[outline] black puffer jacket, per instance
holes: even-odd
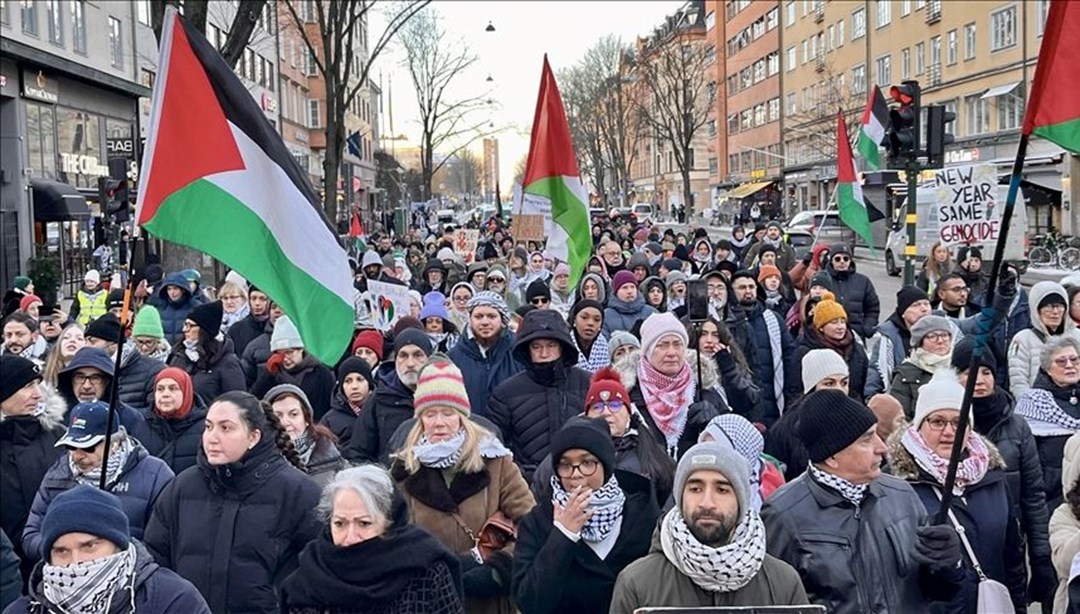
[[[319,533],[320,527],[314,513],[320,494],[319,487],[306,475],[288,463],[276,446],[273,435],[263,437],[240,461],[224,466],[211,466],[200,449],[197,466],[184,471],[162,492],[145,534],[145,544],[159,564],[173,570],[196,586],[214,612],[253,613],[277,612],[279,606],[277,592],[280,583],[295,566],[299,551]]]
[[[321,418],[320,423],[328,428],[338,439],[337,448],[344,454],[350,443],[356,425],[359,419],[358,415],[353,412],[339,386],[331,398],[329,411]]]
[[[283,364],[276,374],[271,374],[265,366],[258,369],[258,375],[255,382],[250,388],[250,393],[261,399],[273,387],[282,384],[293,384],[303,390],[310,402],[314,418],[317,422],[329,411],[331,399],[335,386],[335,377],[332,371],[321,363],[313,356],[309,354],[304,357],[302,361],[291,369],[286,369]]]
[[[268,319],[264,317],[261,319],[257,319],[254,314],[250,314],[229,328],[227,335],[233,341],[235,351],[238,356],[243,356],[245,350],[250,343],[265,332]]]
[[[177,475],[190,467],[195,466],[198,453],[202,446],[201,442],[207,410],[206,406],[202,399],[196,395],[190,413],[183,418],[174,420],[164,418],[153,411],[146,413],[147,424],[154,443],[159,449],[157,456],[166,462]]]
[[[154,380],[156,375],[165,368],[165,364],[142,354],[135,347],[133,343],[126,343],[122,351],[121,366],[115,380],[118,387],[119,400],[133,408],[144,412],[150,405],[155,384]]]
[[[385,363],[378,368],[376,375],[377,384],[374,391],[368,398],[361,412],[344,455],[348,460],[358,463],[378,462],[389,466],[389,442],[392,435],[400,424],[414,415],[413,400],[414,391],[403,383],[397,373],[393,363]]]
[[[803,391],[802,368],[802,361],[808,352],[814,349],[828,349],[838,352],[849,366],[849,397],[863,403],[869,367],[869,361],[866,350],[854,334],[849,334],[850,344],[842,351],[828,345],[819,331],[815,330],[813,326],[805,326],[796,342],[796,347],[794,361],[794,367],[791,372],[799,391]]]
[[[191,376],[194,392],[210,402],[225,392],[247,390],[246,383],[239,359],[234,353],[232,340],[226,337],[224,342],[212,342],[209,355],[201,357],[198,361],[192,361],[184,351],[182,345],[176,347],[169,358],[168,364],[182,369]]]
[[[833,281],[836,300],[843,305],[848,315],[848,323],[852,331],[864,338],[872,336],[880,318],[880,302],[874,286],[868,277],[855,271],[855,264],[853,259],[848,271],[836,271],[830,261],[826,269]],[[837,254],[836,250],[830,253]]]
[[[552,310],[537,310],[528,314],[520,326],[513,352],[516,359],[526,366],[525,371],[505,380],[494,389],[488,403],[488,416],[500,431],[503,441],[512,452],[527,481],[531,479],[538,463],[548,454],[551,436],[561,428],[567,419],[584,411],[584,400],[592,378],[589,373],[576,367],[578,352],[570,336],[567,324],[558,313]],[[530,361],[529,342],[538,339],[556,340],[562,348],[561,359],[552,363],[535,364]]]

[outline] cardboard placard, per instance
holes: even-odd
[[[520,214],[512,216],[511,235],[515,242],[530,241],[542,241],[546,238],[545,229],[545,216],[537,214]]]
[[[475,259],[475,255],[479,239],[479,230],[473,229],[457,229],[454,235],[454,251],[462,257],[466,265],[473,263]]]

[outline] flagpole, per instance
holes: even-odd
[[[1004,211],[1002,215],[999,236],[996,244],[987,293],[986,305],[978,321],[971,363],[969,367],[954,440],[941,498],[941,505],[935,520],[935,524],[945,524],[952,501],[958,466],[962,456],[972,400],[982,356],[988,351],[987,340],[995,322],[1004,314],[996,314],[994,304],[998,282],[1004,263],[1005,250],[1021,179],[1029,138],[1028,133],[1023,133],[1020,138],[1011,177]],[[987,311],[991,312],[987,318]]]

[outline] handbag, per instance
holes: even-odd
[[[950,506],[948,510],[948,515],[975,570],[979,580],[977,591],[977,602],[976,613],[981,614],[1011,614],[1016,611],[1010,593],[1007,587],[995,580],[988,578],[983,571],[970,543],[967,538],[965,528],[961,525]],[[940,490],[935,488],[935,492],[940,500],[942,496]]]
[[[454,519],[474,543],[474,557],[481,563],[486,562],[494,552],[501,550],[517,539],[517,532],[516,523],[504,514],[501,510],[497,510],[487,518],[479,533],[475,533],[470,529],[457,512],[452,513]]]

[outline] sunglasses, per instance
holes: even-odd
[[[847,262],[851,260],[851,258],[847,256],[843,255],[838,255],[831,258],[835,262]]]
[[[532,305],[545,305],[549,303],[549,299],[542,297],[538,297],[531,300]]]

